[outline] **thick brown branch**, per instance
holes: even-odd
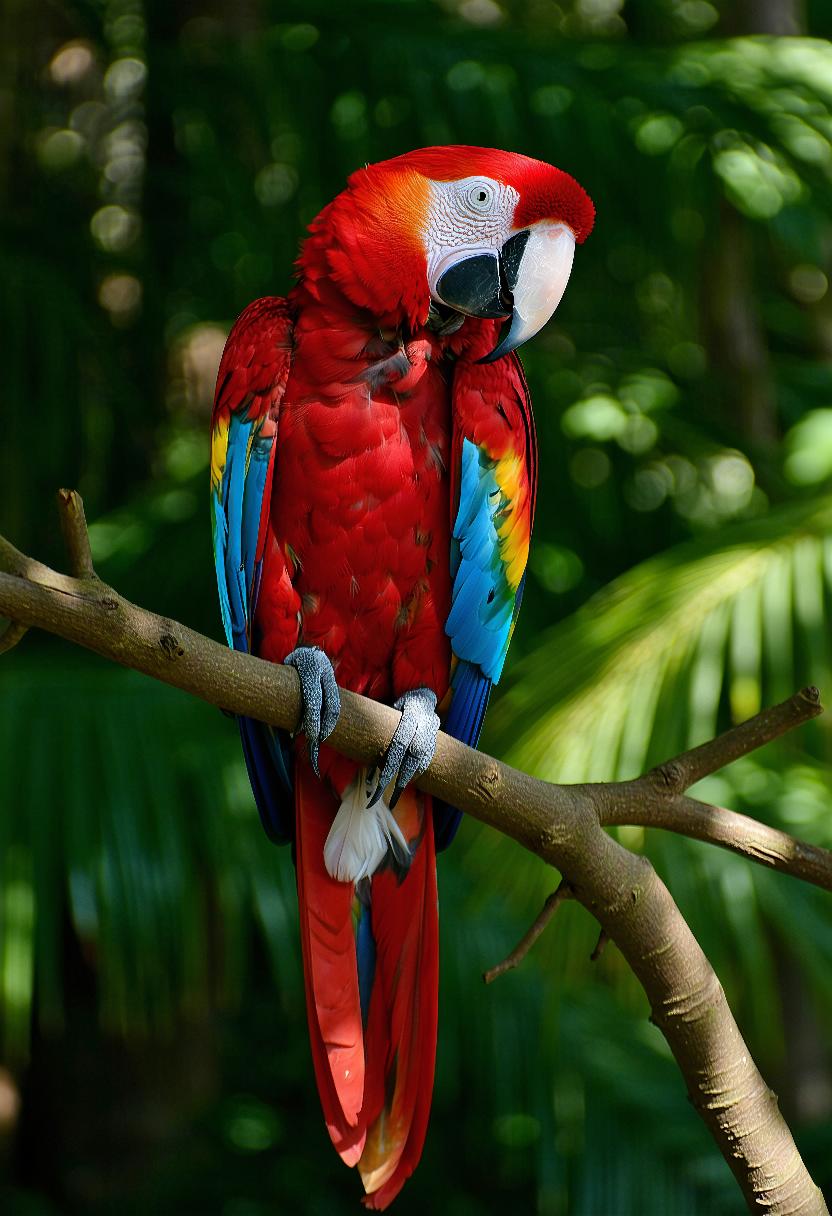
[[[805,1168],[776,1102],[748,1052],[713,971],[668,892],[648,861],[625,850],[600,826],[613,806],[658,790],[655,774],[636,782],[605,786],[555,786],[533,779],[440,733],[433,763],[418,785],[510,836],[558,869],[572,892],[596,918],[630,964],[650,999],[655,1023],[661,1028],[687,1081],[692,1099],[739,1183],[751,1212],[828,1214],[824,1200]],[[23,625],[43,628],[229,710],[291,730],[299,713],[298,682],[293,670],[229,650],[175,622],[137,608],[97,579],[62,577],[0,540],[0,614]],[[343,691],[341,718],[329,742],[341,753],[372,764],[386,746],[400,717],[393,709]],[[681,758],[681,783],[670,782],[673,798],[698,777],[765,742],[793,723],[776,708],[766,728],[743,727]],[[814,713],[796,705],[795,716],[800,721]],[[799,874],[804,863],[799,858],[788,870]]]
[[[527,932],[506,958],[483,974],[484,983],[489,984],[501,975],[517,966],[525,957],[552,919],[561,903],[570,897],[571,893],[566,883],[562,880],[557,889],[548,896],[539,914]]]

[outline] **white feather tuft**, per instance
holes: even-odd
[[[324,846],[324,859],[327,872],[338,881],[356,883],[366,877],[370,877],[381,864],[390,850],[400,865],[409,865],[410,854],[407,842],[384,798],[371,808],[367,804],[372,792],[367,790],[366,771],[361,769],[345,792]]]

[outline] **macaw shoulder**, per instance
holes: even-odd
[[[462,444],[467,441],[478,449],[481,459],[499,467],[499,481],[509,499],[517,506],[521,497],[528,512],[533,514],[537,479],[537,443],[530,396],[519,358],[511,354],[492,364],[467,363],[459,364],[455,379],[453,401],[455,444],[460,459]]]
[[[278,406],[283,394],[291,365],[294,322],[294,311],[289,300],[279,297],[265,297],[255,301],[242,312],[233,325],[225,346],[218,373],[214,406],[214,426],[222,418],[232,412],[244,412],[247,419],[253,421],[271,412]]]

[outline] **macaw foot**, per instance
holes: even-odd
[[[406,692],[393,706],[402,712],[402,717],[385,755],[375,791],[369,803],[370,808],[378,802],[387,786],[395,779],[395,787],[389,802],[390,810],[394,808],[401,794],[409,782],[426,771],[433,759],[440,722],[435,712],[437,698],[433,691],[425,687]]]
[[[297,730],[301,730],[307,738],[310,760],[316,775],[320,777],[318,762],[320,744],[331,734],[337,723],[340,712],[340,696],[332,664],[326,655],[320,648],[312,646],[300,646],[291,652],[283,662],[297,670],[301,686],[301,719]]]

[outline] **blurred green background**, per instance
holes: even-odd
[[[542,476],[529,586],[504,685],[495,701],[483,746],[519,766],[555,780],[627,776],[812,681],[832,700],[832,48],[832,13],[824,0],[456,0],[339,4],[331,0],[5,0],[0,11],[0,153],[1,531],[26,552],[62,564],[53,493],[64,484],[84,494],[99,572],[130,597],[219,638],[207,512],[207,427],[216,366],[231,320],[256,295],[286,291],[302,230],[355,166],[429,143],[464,142],[509,147],[571,171],[594,196],[599,217],[556,318],[524,354],[539,427]],[[359,1186],[329,1148],[312,1079],[301,993],[291,860],[261,835],[232,724],[213,709],[34,634],[0,662],[0,1207],[12,1215],[355,1213]],[[442,962],[440,1042],[434,1111],[424,1161],[395,1210],[588,1216],[742,1212],[735,1182],[696,1117],[639,988],[612,946],[590,965],[596,926],[580,907],[567,905],[522,969],[485,990],[479,976],[518,939],[557,877],[506,841],[470,822],[440,864]],[[715,965],[752,1050],[777,1092],[816,1179],[832,1191],[832,912],[829,896],[693,842],[620,828],[621,841],[650,854]],[[821,720],[703,784],[702,795],[832,847],[830,724]]]

